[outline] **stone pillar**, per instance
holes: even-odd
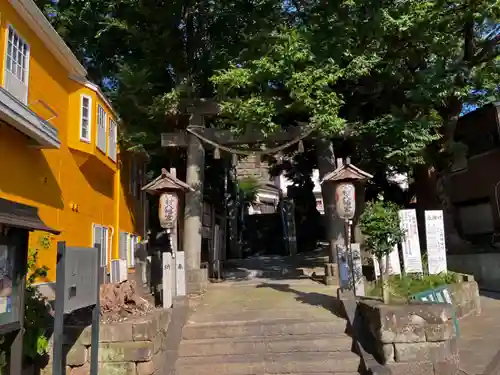
[[[234,188],[232,192],[227,192],[228,214],[228,230],[229,237],[230,253],[233,258],[240,259],[243,257],[241,245],[238,240],[238,206],[239,194],[238,190],[237,179],[234,170],[238,162],[237,155],[233,154],[230,161],[228,173],[228,177],[232,184]]]
[[[339,280],[337,259],[337,255],[340,249],[345,247],[344,232],[344,221],[339,218],[336,211],[335,194],[335,188],[334,184],[326,182],[321,185],[325,214],[326,233],[329,244],[329,261],[325,265],[325,283],[328,285],[339,285]],[[327,140],[319,139],[316,142],[316,149],[320,181],[326,174],[335,170],[336,162],[332,142]]]
[[[189,293],[201,291],[202,287],[206,282],[206,270],[200,270],[201,256],[202,230],[203,198],[203,188],[205,161],[205,154],[203,145],[199,139],[193,135],[189,135],[187,150],[187,160],[186,183],[195,190],[186,194],[185,205],[183,243],[183,249],[185,253],[185,259],[187,291]],[[193,112],[190,119],[190,126],[204,127],[204,120],[202,115]]]

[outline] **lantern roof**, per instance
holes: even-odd
[[[334,182],[345,181],[365,181],[374,177],[370,174],[349,163],[344,165],[325,175],[322,180],[321,183],[330,181]]]
[[[175,170],[173,170],[173,173],[169,172],[164,168],[162,168],[161,175],[143,187],[142,190],[147,192],[151,194],[160,194],[166,191],[184,191],[182,192],[195,191],[188,184],[175,177]]]

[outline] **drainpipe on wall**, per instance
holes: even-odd
[[[121,161],[117,161],[117,170],[115,174],[114,198],[115,204],[115,224],[114,226],[116,229],[117,240],[112,243],[112,250],[111,259],[119,259],[119,247],[120,243],[119,238],[119,231],[120,225],[119,227],[120,213],[120,197],[121,175]]]

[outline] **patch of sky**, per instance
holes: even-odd
[[[298,11],[298,10],[294,4],[293,1],[289,0],[283,0],[282,5],[284,11],[290,13],[294,13]]]

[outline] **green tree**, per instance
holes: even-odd
[[[368,202],[360,218],[360,227],[365,237],[365,244],[369,252],[377,258],[379,267],[384,303],[388,303],[390,296],[388,284],[389,269],[388,264],[389,255],[397,244],[401,242],[405,234],[400,227],[400,222],[398,212],[398,206],[390,202],[379,201]]]
[[[238,130],[258,127],[265,134],[281,130],[298,121],[307,122],[317,130],[318,164],[323,172],[333,167],[334,158],[329,137],[349,137],[355,141],[353,149],[363,167],[382,176],[394,171],[411,171],[415,165],[423,164],[436,175],[436,193],[445,211],[445,222],[449,245],[456,236],[451,220],[452,206],[447,194],[450,168],[455,154],[465,150],[453,140],[456,123],[465,103],[485,103],[497,98],[500,0],[389,0],[374,2],[359,0],[328,1],[312,0],[213,0],[157,2],[103,0],[61,1],[38,0],[57,29],[89,70],[91,79],[105,85],[129,129],[123,137],[132,148],[146,143],[150,149],[158,146],[158,134],[182,121],[179,104],[183,99],[215,96],[222,101],[224,123]],[[324,195],[327,211],[329,206],[330,193]]]
[[[447,193],[447,181],[454,154],[464,148],[454,142],[454,132],[457,120],[465,103],[490,101],[498,97],[498,60],[500,36],[498,24],[500,2],[496,0],[424,1],[420,0],[371,2],[356,0],[329,2],[299,0],[293,3],[297,16],[292,22],[284,19],[260,46],[259,50],[243,51],[230,68],[219,71],[213,78],[224,112],[238,128],[260,126],[264,134],[283,128],[296,121],[307,121],[321,134],[333,137],[350,137],[354,140],[357,159],[365,163],[371,172],[411,171],[415,165],[426,164],[437,176],[436,192],[444,209],[449,245],[453,245],[456,233],[451,218],[452,208]]]
[[[244,48],[247,37],[263,32],[272,26],[283,10],[281,2],[274,0],[192,0],[188,1],[174,0],[167,3],[159,1],[147,2],[136,0],[87,0],[83,1],[61,0],[56,2],[49,0],[36,0],[54,26],[89,71],[89,78],[104,87],[127,126],[127,134],[121,135],[132,146],[143,144],[150,145],[150,149],[156,147],[160,132],[174,126],[179,120],[177,103],[183,98],[212,97],[213,88],[209,80],[216,69],[222,68]]]

